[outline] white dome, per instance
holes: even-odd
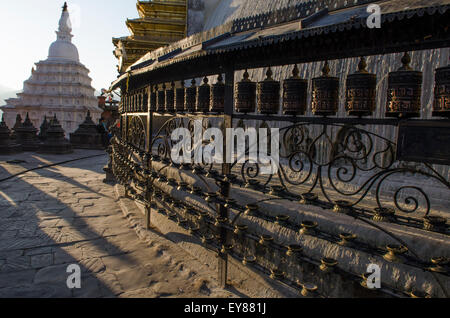
[[[66,60],[79,62],[79,56],[78,51],[75,45],[70,42],[66,41],[56,40],[58,41],[53,42],[50,47],[48,56],[49,60]]]

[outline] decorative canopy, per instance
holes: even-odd
[[[401,50],[421,50],[449,46],[449,31],[450,0],[388,0],[384,1],[364,0],[313,0],[291,7],[232,21],[211,30],[193,35],[170,45],[148,53],[133,65],[111,85],[111,90],[128,83],[131,87],[141,83],[162,82],[168,80],[191,78],[200,76],[216,74],[218,66],[237,70],[318,61],[322,60],[392,53]],[[371,14],[367,9],[372,2],[380,5],[382,28],[369,28],[367,22]]]

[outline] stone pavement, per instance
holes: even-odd
[[[243,295],[236,292],[226,291],[216,287],[215,274],[178,247],[155,232],[148,232],[151,237],[144,242],[139,240],[132,224],[124,216],[114,196],[113,187],[102,182],[104,175],[102,169],[108,157],[103,156],[33,171],[7,181],[0,182],[0,297],[234,297]],[[57,156],[28,153],[0,157],[0,180],[18,172],[48,164],[101,153],[97,151],[78,151],[69,155]],[[81,289],[69,289],[66,284],[69,274],[65,271],[71,263],[81,266]],[[21,163],[5,163],[11,159],[25,160]]]

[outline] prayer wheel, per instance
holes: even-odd
[[[299,70],[296,64],[292,73],[294,75],[283,82],[283,104],[282,108],[283,114],[288,115],[302,115],[306,112],[307,104],[307,96],[308,84],[307,80],[299,78]]]
[[[224,111],[225,95],[225,86],[223,82],[223,78],[221,74],[220,74],[217,79],[217,83],[212,85],[211,89],[210,112],[215,113],[223,113]]]
[[[312,79],[313,86],[312,103],[312,111],[314,115],[325,116],[331,116],[336,114],[338,110],[339,100],[339,78],[330,76],[330,69],[327,61],[322,69],[323,75],[320,77]]]
[[[165,108],[166,112],[170,113],[174,113],[175,109],[174,105],[175,99],[175,84],[173,81],[171,84],[171,88],[166,90],[165,93]]]
[[[184,82],[185,81],[181,81],[181,88],[177,88],[175,91],[175,111],[180,113],[184,112],[185,93]]]
[[[158,87],[159,86],[155,85],[149,90],[151,91],[150,96],[150,111],[154,112],[155,110],[156,112],[157,97],[157,93]]]
[[[157,93],[157,103],[156,112],[160,113],[164,113],[165,111],[165,93],[166,87],[164,83],[162,86],[162,90],[159,90]]]
[[[185,111],[189,113],[194,113],[196,109],[196,95],[197,91],[196,82],[194,78],[191,82],[191,87],[189,87],[185,88]]]
[[[450,117],[450,65],[448,66],[436,69],[435,77],[435,81],[434,102],[432,115],[440,117]]]
[[[371,74],[366,70],[367,66],[366,59],[362,57],[358,66],[358,71],[348,76],[346,83],[346,105],[345,107],[348,115],[361,117],[364,116],[370,116],[376,110],[376,92],[377,78],[375,74]]]
[[[204,113],[208,113],[210,108],[211,88],[209,84],[208,85],[209,79],[205,76],[203,80],[203,84],[201,86],[197,87],[196,106],[196,111],[199,112]]]
[[[251,113],[255,111],[256,107],[256,83],[251,81],[249,78],[249,74],[246,70],[241,81],[235,84],[235,108],[236,112],[241,113]]]
[[[270,67],[266,73],[266,79],[258,83],[257,88],[258,111],[262,114],[277,114],[280,106],[280,82],[276,81],[272,78],[273,73]]]
[[[386,117],[392,117],[403,118],[420,117],[421,107],[422,76],[422,72],[413,70],[410,66],[411,59],[408,53],[405,53],[402,59],[403,66],[397,71],[389,73],[388,84],[388,98],[386,110]]]

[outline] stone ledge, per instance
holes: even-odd
[[[217,276],[217,253],[204,248],[200,240],[192,236],[185,230],[179,227],[154,211],[151,212],[151,222],[153,229],[163,235],[168,243],[176,243],[181,253],[187,253],[196,259],[201,270],[213,279]],[[253,295],[250,297],[261,298],[301,297],[295,290],[291,288],[264,277],[258,273],[244,266],[238,261],[232,258],[229,258],[228,270],[230,274],[231,281],[229,281],[231,287],[246,295]],[[115,195],[124,215],[128,220],[132,228],[134,228],[140,240],[149,243],[156,234],[151,230],[145,229],[144,212],[143,206],[125,197],[125,193],[124,188],[120,185],[115,185],[114,189]]]

